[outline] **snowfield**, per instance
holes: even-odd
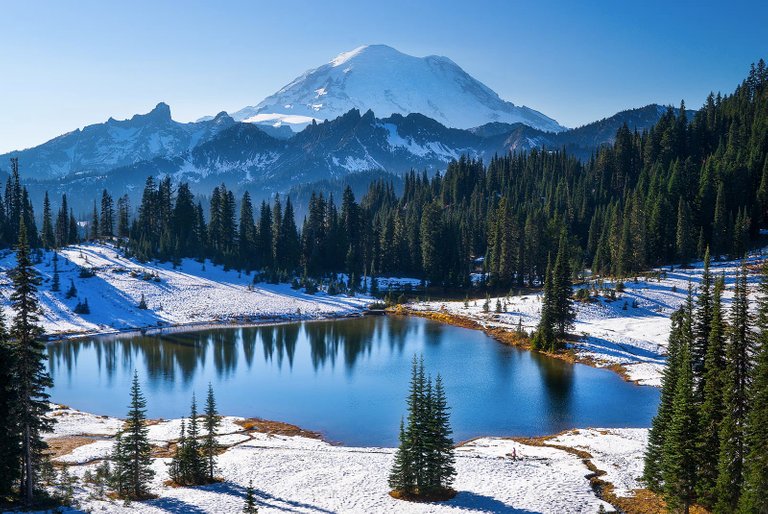
[[[615,485],[616,490],[628,494],[638,485],[647,433],[644,429],[574,430],[537,444],[526,444],[505,438],[480,438],[461,445],[456,452],[457,475],[455,484],[458,494],[453,500],[442,503],[412,503],[396,500],[388,496],[387,479],[394,453],[392,448],[356,448],[332,445],[318,439],[246,430],[236,423],[243,418],[225,417],[219,441],[228,448],[218,457],[219,474],[224,481],[210,486],[179,488],[166,486],[168,458],[155,458],[153,466],[157,474],[151,487],[158,499],[130,504],[96,498],[92,489],[81,481],[75,486],[77,507],[84,512],[135,513],[187,512],[204,513],[236,513],[242,511],[245,488],[252,479],[260,513],[294,512],[299,513],[431,513],[474,512],[545,513],[595,513],[602,504],[610,512],[612,508],[596,496],[587,477],[591,473],[580,457],[560,448],[545,446],[549,444],[589,451],[596,465],[607,472],[604,478]],[[94,442],[75,448],[71,453],[56,458],[58,464],[69,464],[71,474],[82,478],[86,470],[93,470],[112,448],[111,436],[115,434],[121,422],[113,418],[102,418],[56,406],[52,414],[58,421],[55,437],[64,434],[94,438]],[[162,449],[177,438],[180,419],[152,423],[149,433],[154,445]]]
[[[625,291],[616,294],[615,301],[602,294],[588,302],[575,302],[576,318],[573,332],[579,339],[570,345],[580,360],[602,367],[619,365],[629,379],[643,385],[660,386],[670,328],[670,316],[685,302],[689,283],[693,286],[695,302],[703,271],[703,263],[699,262],[687,269],[659,268],[656,275],[625,280]],[[416,311],[438,312],[470,318],[485,328],[517,329],[519,322],[528,333],[535,329],[540,319],[542,293],[490,298],[489,312],[483,312],[484,299],[470,300],[466,308],[463,301],[441,302],[428,301],[409,304],[409,308]],[[735,275],[741,265],[739,261],[713,262],[710,269],[713,277],[724,273],[726,280],[726,290],[723,296],[725,309],[729,307]],[[762,256],[754,255],[747,260],[749,267],[757,265],[762,261]],[[750,274],[750,286],[753,291],[759,277]],[[495,313],[496,300],[501,301],[503,313]],[[604,288],[614,288],[616,283],[605,281]],[[579,287],[592,287],[597,285],[595,280]]]
[[[36,266],[44,281],[38,291],[43,311],[41,322],[48,336],[58,336],[107,333],[129,329],[232,322],[250,323],[339,317],[358,314],[371,302],[371,298],[353,298],[342,295],[330,296],[320,293],[311,296],[292,289],[287,283],[277,285],[260,283],[251,287],[253,275],[248,276],[235,270],[226,271],[206,260],[205,264],[185,258],[176,270],[170,263],[143,263],[125,257],[113,246],[106,244],[84,244],[59,250],[58,265],[62,290],[57,293],[50,291],[53,274],[52,252],[43,252],[41,263]],[[11,284],[6,272],[15,266],[15,254],[7,251],[0,259],[0,300],[7,320],[12,314],[9,303]],[[91,313],[83,315],[73,313],[78,301],[87,299]],[[75,298],[66,299],[64,295],[73,282],[78,292]],[[79,278],[80,267],[92,270],[96,275],[89,278]],[[143,294],[148,308],[144,310],[138,308]]]

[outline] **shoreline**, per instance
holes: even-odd
[[[50,344],[68,341],[76,341],[94,337],[150,336],[163,334],[180,333],[229,328],[244,328],[266,326],[276,326],[293,323],[316,322],[324,322],[358,318],[366,316],[363,308],[357,312],[335,315],[326,315],[319,317],[307,317],[301,316],[265,318],[260,319],[244,316],[233,316],[232,320],[218,321],[204,321],[161,325],[151,325],[101,331],[52,334],[45,337],[44,342]]]
[[[639,379],[631,379],[624,364],[616,363],[604,365],[592,357],[581,355],[572,348],[568,348],[562,352],[552,353],[533,349],[528,338],[504,328],[487,326],[471,317],[432,310],[417,310],[407,306],[399,305],[387,311],[393,314],[420,317],[462,328],[481,331],[489,337],[501,344],[509,346],[573,364],[583,364],[594,368],[612,371],[626,381],[638,386],[655,387],[647,384],[641,384]]]
[[[577,501],[583,508],[586,501],[603,502],[630,514],[642,512],[631,508],[633,503],[648,498],[636,483],[647,434],[647,429],[601,428],[567,430],[537,437],[482,436],[456,443],[456,456],[460,471],[456,486],[459,494],[456,500],[442,503],[448,510],[457,506],[467,506],[466,501],[510,500],[514,496],[516,506],[525,507],[530,498],[524,480],[531,479],[535,483],[567,485],[571,499],[555,495],[560,501]],[[219,458],[222,484],[245,483],[254,471],[270,490],[293,490],[290,484],[304,476],[308,466],[326,469],[330,459],[335,473],[344,476],[363,465],[375,467],[379,475],[364,492],[351,485],[339,485],[342,490],[364,502],[374,511],[403,507],[407,504],[389,503],[385,489],[380,487],[394,455],[394,448],[387,446],[349,446],[327,442],[322,435],[289,423],[252,418],[223,416],[219,437],[221,448]],[[54,433],[45,437],[52,445],[52,456],[57,467],[66,466],[78,477],[110,456],[115,433],[122,427],[122,419],[97,415],[53,404],[50,416],[59,420]],[[214,496],[220,486],[226,492],[229,486],[215,485],[199,488],[171,488],[164,484],[165,465],[178,438],[180,419],[148,420],[149,436],[153,446],[154,467],[161,474],[153,485],[158,501],[181,494],[190,505],[196,505],[202,491]],[[83,486],[80,506],[118,508],[113,502],[88,497],[89,489]],[[629,449],[615,451],[616,439],[629,443]],[[263,459],[267,459],[270,469],[281,470],[274,475],[263,471]],[[535,511],[554,512],[562,509],[549,510],[542,505],[532,505]],[[152,512],[154,501],[136,503],[147,508]],[[320,488],[307,498],[318,502]],[[590,507],[578,512],[594,512],[597,505],[593,502]],[[495,477],[499,484],[487,483],[488,477]],[[627,470],[627,458],[633,463]]]

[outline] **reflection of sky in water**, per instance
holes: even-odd
[[[330,439],[352,444],[394,445],[399,421],[403,414],[413,354],[423,355],[428,372],[444,376],[456,441],[479,435],[528,435],[552,433],[571,427],[647,426],[655,412],[659,391],[624,382],[612,372],[567,363],[501,345],[480,332],[420,319],[388,316],[246,328],[228,328],[145,337],[141,336],[109,337],[49,344],[50,367],[55,383],[51,398],[56,402],[100,414],[124,416],[133,368],[137,368],[148,399],[149,416],[169,418],[186,415],[192,392],[203,395],[209,382],[214,385],[221,413],[286,421],[324,432]]]

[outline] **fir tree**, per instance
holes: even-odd
[[[653,420],[648,439],[644,460],[643,480],[648,488],[656,492],[661,492],[663,484],[662,466],[665,444],[673,412],[673,403],[677,387],[677,383],[681,366],[681,346],[685,344],[683,336],[684,310],[680,309],[673,314],[671,320],[671,326],[667,354],[667,364],[663,372],[661,396],[657,413]]]
[[[19,464],[21,456],[20,450],[21,446],[20,432],[15,414],[16,404],[16,396],[14,392],[14,373],[16,368],[14,360],[14,350],[8,338],[3,314],[0,312],[0,412],[4,413],[0,418],[0,502],[11,495],[14,486],[20,478],[20,469]]]
[[[747,419],[744,438],[746,449],[743,473],[743,483],[737,511],[743,514],[760,513],[768,513],[768,450],[768,390],[768,262],[763,264],[761,282],[759,288],[756,325],[758,329],[759,343],[748,396],[750,408]]]
[[[41,233],[41,243],[45,249],[50,249],[56,246],[56,240],[52,220],[52,216],[50,202],[47,190],[45,193],[43,204],[43,223]]]
[[[720,442],[719,441],[719,429],[724,413],[724,406],[722,402],[723,386],[723,378],[725,371],[725,322],[723,318],[721,299],[725,284],[724,277],[720,276],[715,282],[711,303],[711,316],[709,334],[702,381],[702,400],[699,416],[698,472],[697,491],[699,502],[708,507],[713,505],[717,475]]]
[[[148,429],[146,425],[146,400],[141,391],[137,372],[134,372],[130,395],[131,399],[128,414],[123,429],[120,434],[119,453],[116,446],[117,461],[116,465],[120,470],[121,476],[119,480],[122,489],[121,496],[126,499],[135,500],[149,497],[149,483],[154,475],[154,471],[151,467],[151,446],[148,439]]]
[[[726,370],[724,378],[723,404],[727,406],[719,431],[720,447],[716,488],[717,501],[715,507],[715,512],[734,512],[738,504],[743,478],[743,470],[745,454],[745,428],[748,409],[748,386],[752,341],[748,304],[747,281],[747,270],[745,264],[737,276],[732,304],[726,352]]]
[[[665,499],[669,507],[687,514],[695,498],[696,470],[696,410],[693,391],[694,387],[691,356],[688,341],[683,341],[679,351],[679,366],[670,418],[663,445],[663,455],[661,464]]]
[[[216,466],[215,456],[219,446],[216,441],[217,431],[221,421],[221,417],[218,413],[212,385],[209,383],[204,416],[204,426],[206,433],[203,444],[203,449],[207,463],[207,473],[208,481],[213,482],[215,478]]]
[[[22,219],[19,228],[19,239],[16,251],[17,266],[10,272],[14,290],[11,296],[11,305],[15,313],[11,327],[10,336],[13,342],[15,368],[14,373],[15,391],[17,398],[16,413],[22,440],[21,469],[21,494],[27,504],[33,501],[37,478],[36,463],[40,462],[43,451],[48,447],[40,435],[51,430],[53,421],[45,416],[49,409],[47,390],[54,385],[44,365],[46,357],[45,346],[41,340],[43,330],[39,324],[40,307],[37,298],[37,288],[40,283],[39,275],[32,265],[27,238],[26,225]]]
[[[246,489],[246,495],[245,495],[243,512],[246,514],[258,514],[258,508],[256,507],[256,503],[254,493],[253,483],[251,479],[247,488]]]
[[[456,473],[454,465],[454,454],[453,441],[450,435],[452,431],[449,416],[449,410],[441,376],[437,374],[430,404],[430,415],[428,420],[431,451],[430,463],[432,467],[431,478],[429,487],[438,491],[449,489],[452,485]]]
[[[453,448],[447,403],[442,382],[439,375],[434,387],[431,380],[425,377],[423,360],[414,358],[412,365],[411,381],[407,401],[408,410],[407,425],[401,421],[399,438],[400,442],[389,478],[389,483],[395,497],[410,498],[416,497],[429,498],[446,498],[452,496],[453,492],[450,488],[455,474]]]
[[[53,274],[51,286],[51,291],[56,292],[60,292],[60,279],[58,267],[58,254],[54,251],[52,259],[53,267]]]

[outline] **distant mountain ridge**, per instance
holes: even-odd
[[[421,114],[395,115],[378,119],[371,110],[363,113],[354,109],[331,121],[312,124],[289,139],[274,137],[258,125],[236,122],[224,113],[209,121],[187,124],[173,122],[162,104],[147,115],[139,115],[123,122],[110,121],[67,134],[35,148],[0,156],[0,166],[5,167],[9,156],[19,156],[22,176],[34,194],[41,195],[47,189],[55,197],[62,193],[72,194],[89,204],[102,187],[117,193],[127,192],[136,199],[147,176],[171,175],[175,181],[188,181],[197,193],[208,194],[214,185],[224,182],[235,190],[248,190],[257,198],[288,191],[302,184],[341,179],[351,174],[363,174],[383,171],[396,175],[412,169],[434,172],[444,169],[450,161],[464,155],[485,160],[511,152],[529,151],[535,148],[564,149],[584,159],[589,158],[598,146],[612,142],[617,128],[626,122],[631,129],[643,130],[654,124],[667,108],[654,105],[622,112],[589,125],[556,134],[537,130],[522,124],[491,123],[468,130],[449,128]],[[119,157],[106,161],[100,158],[104,151],[97,141],[108,141],[120,151]],[[46,164],[50,155],[54,165]],[[132,135],[121,140],[117,135]]]
[[[222,130],[234,125],[235,121],[223,111],[207,122],[180,123],[171,119],[170,106],[161,102],[147,114],[138,114],[127,120],[120,121],[110,118],[107,122],[87,126],[62,135],[33,148],[10,153],[0,157],[17,156],[24,164],[24,175],[38,179],[62,178],[79,173],[103,173],[130,164],[159,157],[171,157],[190,150],[209,139]]]

